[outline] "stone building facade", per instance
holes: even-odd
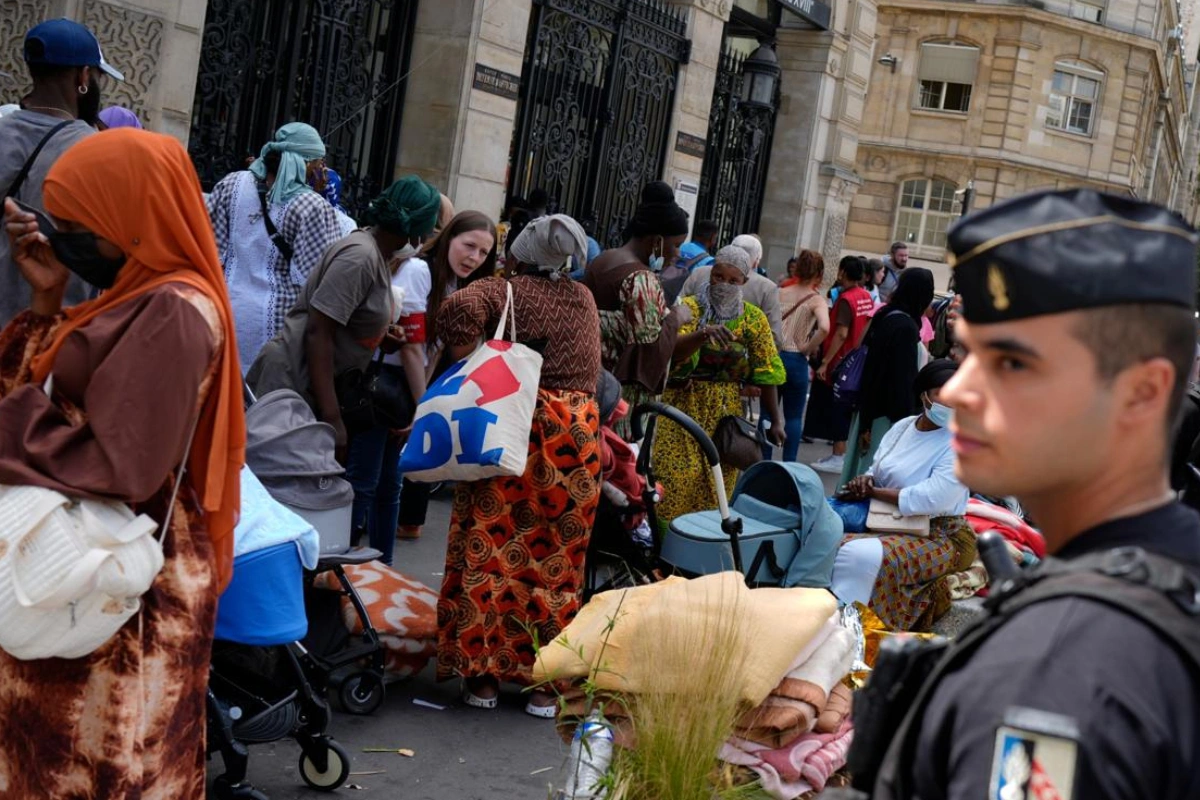
[[[1166,0],[1027,0],[1022,4],[928,0],[884,0],[879,7],[879,36],[855,167],[863,182],[853,200],[845,246],[881,254],[892,240],[909,241],[911,254],[928,259],[943,258],[946,228],[961,212],[962,190],[974,187],[973,209],[1034,189],[1083,186],[1154,200],[1193,216],[1189,174],[1194,174],[1195,156],[1188,156],[1194,88],[1186,80],[1176,3]]]
[[[121,0],[117,3],[98,0],[0,0],[0,70],[8,75],[0,75],[0,102],[15,102],[30,86],[22,60],[22,43],[27,30],[47,18],[68,17],[83,22],[96,34],[106,59],[124,73],[126,82],[106,81],[104,103],[122,105],[136,112],[148,128],[172,134],[186,142],[189,130],[206,8],[205,0]]]

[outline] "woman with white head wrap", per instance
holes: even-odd
[[[573,258],[586,262],[587,238],[581,226],[572,217],[562,214],[554,214],[536,219],[529,223],[509,248],[509,254],[520,263],[555,280],[567,277],[573,266]]]
[[[768,437],[776,444],[783,445],[785,426],[779,408],[776,388],[787,378],[766,316],[758,307],[744,301],[742,289],[753,269],[752,257],[741,247],[730,245],[717,252],[707,285],[702,286],[697,296],[684,298],[682,303],[690,309],[692,320],[681,326],[674,354],[674,366],[663,400],[695,419],[711,437],[723,417],[742,415],[741,389],[747,385],[760,387],[764,414],[772,421]],[[715,489],[708,480],[697,480],[695,476],[709,474],[706,461],[695,442],[679,426],[667,426],[658,431],[654,456],[665,491],[659,517],[665,524],[679,515],[716,507]],[[730,468],[725,474],[727,494],[731,494],[738,472]]]

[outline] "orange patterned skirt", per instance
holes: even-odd
[[[456,492],[448,540],[445,572],[438,605],[438,678],[489,676],[527,686],[536,654],[534,644],[545,645],[561,632],[578,611],[585,556],[599,498],[600,460],[597,405],[591,393],[541,390],[534,413],[526,470],[522,476],[494,478],[460,485]]]

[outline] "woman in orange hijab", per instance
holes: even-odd
[[[106,644],[85,658],[20,661],[0,651],[0,794],[16,797],[133,797],[184,800],[204,797],[205,694],[217,596],[229,576],[245,439],[240,373],[227,294],[197,176],[183,147],[173,138],[134,129],[118,129],[82,140],[55,162],[44,183],[44,203],[52,219],[29,213],[6,200],[5,225],[17,266],[33,288],[33,305],[0,333],[0,484],[39,485],[72,496],[119,500],[162,521],[173,480],[195,425],[184,481],[163,543],[165,564],[137,614]],[[103,290],[99,298],[65,310],[60,307],[69,269]],[[42,389],[47,376],[53,376],[52,397]]]

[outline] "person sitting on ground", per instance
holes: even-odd
[[[918,373],[914,386],[924,408],[920,414],[901,420],[884,436],[869,472],[849,482],[830,503],[842,519],[847,535],[834,563],[831,590],[845,604],[857,602],[869,607],[890,629],[899,631],[926,630],[950,608],[950,593],[945,577],[967,569],[976,557],[975,535],[964,516],[970,492],[955,476],[950,409],[938,402],[940,390],[953,377],[957,364],[943,359],[931,362]],[[929,535],[903,534],[873,534],[866,531],[866,521],[872,499],[897,506],[903,516],[931,516]]]
[[[804,432],[806,438],[833,442],[832,454],[811,464],[816,471],[840,474],[843,468],[851,414],[848,406],[835,401],[832,384],[834,374],[843,359],[860,344],[874,306],[870,296],[862,286],[864,278],[863,260],[856,256],[846,256],[840,261],[838,280],[840,291],[830,313],[833,332],[822,345],[821,356],[812,384]]]
[[[343,237],[343,229],[333,206],[321,194],[325,177],[325,146],[318,132],[307,124],[295,122],[282,126],[248,169],[231,173],[218,182],[206,200],[237,324],[237,340],[243,371],[248,369],[265,345],[283,328],[286,316],[301,297],[307,281],[329,246]],[[307,181],[314,173],[318,176],[313,188]]]
[[[760,388],[764,413],[772,423],[767,438],[778,446],[785,443],[785,423],[778,404],[776,387],[785,382],[785,373],[763,311],[743,299],[743,289],[752,271],[749,255],[741,248],[731,245],[719,250],[710,273],[710,284],[695,297],[683,298],[693,318],[681,328],[674,352],[674,368],[663,400],[693,418],[712,437],[722,417],[742,415],[741,391],[744,385]],[[654,459],[665,494],[659,509],[660,522],[666,524],[681,514],[716,507],[716,495],[703,454],[693,439],[679,425],[661,425],[654,443]],[[737,469],[724,472],[727,496],[731,495],[737,476]]]
[[[603,365],[622,382],[623,396],[632,408],[662,392],[679,328],[686,313],[678,311],[679,306],[668,307],[657,273],[668,263],[672,263],[688,231],[688,214],[675,202],[673,190],[665,182],[655,181],[643,187],[640,203],[625,230],[626,242],[622,247],[605,251],[587,267],[582,283],[594,294],[600,317]],[[631,435],[627,418],[618,421],[616,429],[627,440]]]
[[[762,242],[755,235],[743,234],[734,238],[731,245],[744,249],[750,257],[751,265],[750,275],[743,289],[745,300],[760,309],[767,318],[777,349],[781,346],[783,332],[778,285],[758,272],[763,256]],[[694,268],[681,291],[681,296],[697,296],[704,286],[709,285],[712,266]]]

